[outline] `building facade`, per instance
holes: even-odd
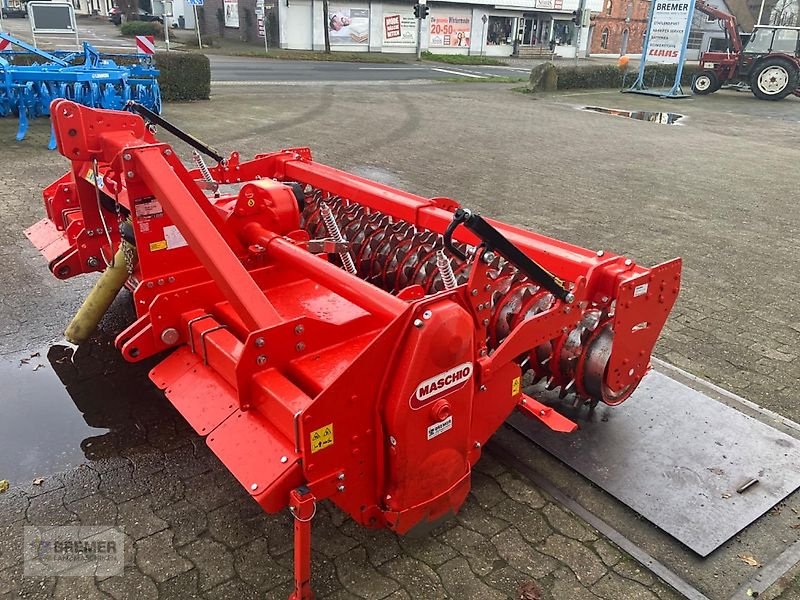
[[[640,55],[646,33],[651,3],[649,0],[603,0],[603,5],[601,11],[592,17],[592,23],[590,45],[590,55],[598,55],[616,56],[627,55]]]
[[[422,23],[420,40],[422,49],[435,53],[493,56],[510,56],[523,53],[524,48],[538,48],[565,58],[586,54],[588,36],[585,28],[581,41],[577,39],[571,13],[578,8],[578,0],[507,0],[501,4],[487,4],[485,0],[463,0],[459,2],[429,2],[430,14]],[[327,27],[332,51],[414,53],[417,40],[417,23],[413,13],[414,1],[329,0],[328,20],[323,19],[323,0],[267,0],[264,12],[269,45],[273,47],[303,50],[323,50],[325,43],[325,31]],[[202,29],[212,35],[230,35],[246,41],[263,43],[258,24],[260,17],[259,0],[206,0],[200,14]],[[601,0],[587,0],[587,10],[599,10]]]

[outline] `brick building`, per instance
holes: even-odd
[[[650,0],[604,0],[602,11],[592,18],[592,26],[590,36],[590,54],[608,54],[612,55],[635,54],[640,54],[647,28],[650,6]]]

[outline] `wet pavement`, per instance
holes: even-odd
[[[651,127],[574,110],[580,104],[669,113],[670,102],[599,93],[532,98],[504,90],[455,85],[381,90],[341,86],[289,90],[227,89],[210,102],[168,106],[166,115],[217,146],[249,154],[279,147],[311,145],[318,159],[428,195],[450,196],[495,217],[575,243],[627,253],[646,264],[684,255],[684,290],[656,354],[796,420],[799,334],[796,299],[800,286],[792,266],[799,261],[793,179],[772,177],[774,164],[796,162],[797,102],[764,103],[732,93],[680,104],[692,127]],[[224,598],[285,597],[291,562],[288,515],[264,515],[147,379],[148,364],[125,365],[103,335],[70,360],[51,348],[93,281],[90,277],[57,282],[20,232],[42,216],[40,189],[65,171],[66,160],[45,150],[49,129],[39,120],[24,144],[0,146],[0,208],[7,217],[0,222],[0,334],[2,426],[16,444],[0,440],[0,477],[14,481],[10,491],[0,495],[0,597]],[[525,586],[538,585],[544,598],[677,598],[662,581],[514,468],[487,455],[478,464],[470,497],[460,514],[422,541],[361,529],[326,503],[314,523],[315,584],[321,597],[406,598],[411,597],[518,598]],[[534,458],[568,489],[636,535],[698,581],[709,598],[727,598],[760,570],[738,555],[767,563],[782,545],[798,539],[796,496],[706,562],[688,557],[627,511],[602,504],[599,491],[525,445],[514,453]],[[24,524],[114,524],[126,530],[126,576],[106,579],[21,577],[21,531]],[[796,598],[799,585],[789,576],[768,597]],[[111,313],[124,323],[129,309],[123,295]],[[0,119],[0,139],[13,139],[14,124]],[[17,414],[20,406],[38,411],[29,419]],[[764,293],[778,280],[782,293]],[[118,329],[118,323],[104,323],[108,335]],[[701,173],[725,173],[727,178],[697,176]]]

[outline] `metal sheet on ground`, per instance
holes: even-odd
[[[553,432],[541,424],[521,414],[513,414],[509,421],[517,430],[585,477],[702,556],[706,556],[763,514],[800,486],[800,442],[781,432],[664,375],[653,371],[647,375],[632,397],[618,407],[599,406],[591,420],[581,420],[579,432],[566,435]],[[740,494],[736,489],[755,478],[759,482]]]

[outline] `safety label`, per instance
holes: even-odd
[[[310,436],[311,448],[311,452],[314,453],[334,444],[333,429],[333,424],[331,423],[327,425],[311,432]]]
[[[634,288],[634,297],[638,297],[647,293],[648,289],[648,283],[644,283],[639,285]]]
[[[154,197],[150,197],[146,198],[143,198],[136,200],[135,207],[135,212],[138,219],[160,217],[163,213],[163,209],[159,201]]]
[[[167,247],[167,243],[164,239],[159,241],[149,243],[149,248],[151,252],[153,252],[166,249]]]
[[[168,249],[173,249],[186,246],[187,242],[183,236],[175,225],[171,225],[164,227],[163,232]]]
[[[427,439],[430,440],[447,431],[452,428],[453,423],[453,419],[452,415],[442,421],[435,423],[427,428]]]
[[[516,396],[520,393],[521,383],[521,377],[518,376],[512,380],[512,393],[511,391],[512,396]]]

